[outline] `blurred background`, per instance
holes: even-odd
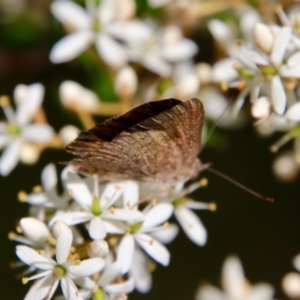
[[[208,178],[209,182],[208,186],[200,189],[192,194],[193,198],[202,201],[215,201],[218,207],[216,212],[204,211],[197,211],[208,232],[208,243],[203,247],[198,247],[189,240],[181,230],[177,239],[167,246],[171,253],[171,262],[169,267],[158,266],[153,275],[153,288],[147,295],[135,292],[128,297],[132,299],[193,299],[198,286],[206,282],[220,286],[221,267],[224,260],[230,254],[237,254],[243,263],[245,274],[251,283],[270,282],[276,289],[276,299],[286,299],[281,287],[281,280],[286,273],[292,271],[292,258],[300,252],[300,216],[299,179],[296,175],[290,182],[278,181],[272,170],[273,155],[268,148],[280,137],[279,133],[265,139],[258,135],[250,121],[241,128],[217,128],[200,155],[201,162],[211,162],[214,168],[261,194],[275,198],[275,203],[271,204],[256,198],[226,181],[206,171],[200,176]],[[59,99],[58,90],[60,83],[65,80],[73,80],[95,91],[99,97],[108,101],[116,101],[116,95],[111,94],[103,71],[87,72],[83,57],[65,64],[52,64],[49,60],[49,53],[52,47],[63,35],[63,29],[51,13],[49,9],[51,1],[31,0],[0,0],[0,95],[12,95],[16,84],[28,84],[39,82],[43,84],[46,90],[43,106],[47,114],[48,122],[58,131],[66,122],[83,129],[76,115],[69,112],[63,107]],[[22,299],[30,285],[23,286],[21,280],[17,278],[18,270],[12,270],[9,265],[17,260],[15,254],[15,243],[8,240],[8,232],[12,231],[20,218],[27,214],[28,206],[17,201],[17,195],[20,190],[30,191],[32,187],[40,183],[40,172],[47,163],[55,162],[59,171],[63,168],[58,162],[70,160],[71,156],[60,150],[47,149],[42,153],[39,162],[32,166],[20,165],[8,176],[0,178],[1,217],[0,278],[0,299]],[[213,64],[220,54],[207,27],[207,15],[203,17],[190,33],[190,37],[196,42],[200,50],[193,60]],[[152,8],[141,0],[137,1],[138,15],[161,16],[163,8]],[[226,17],[231,14],[230,7],[210,16]],[[250,1],[247,5],[258,6],[258,1]],[[98,116],[95,121],[100,122],[106,118]],[[273,2],[266,2],[266,6],[276,4]],[[288,143],[281,151],[290,148]]]

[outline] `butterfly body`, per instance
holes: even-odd
[[[120,116],[109,119],[87,131],[81,132],[76,139],[66,146],[66,150],[79,157],[69,163],[74,170],[80,173],[88,175],[97,174],[101,180],[122,180],[129,179],[141,181],[174,182],[181,180],[187,180],[198,174],[200,167],[200,162],[197,157],[199,150],[204,114],[203,105],[198,99],[194,98],[184,102],[174,99],[169,99],[151,102],[139,106]]]

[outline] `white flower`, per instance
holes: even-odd
[[[50,56],[51,62],[58,63],[69,61],[75,58],[89,47],[94,42],[98,53],[103,60],[112,67],[119,67],[125,64],[127,60],[126,48],[116,39],[125,40],[128,35],[134,35],[141,25],[139,21],[131,21],[127,20],[134,15],[135,9],[135,3],[131,0],[102,0],[99,7],[95,7],[95,2],[89,1],[86,10],[77,4],[67,0],[60,1],[54,1],[51,6],[51,10],[55,17],[69,29],[71,29],[71,33],[55,44],[51,51]],[[123,26],[129,25],[131,28],[127,35],[119,33],[114,27],[119,27],[121,22]]]
[[[252,10],[247,8],[245,13],[242,9],[242,14],[243,15],[239,16],[240,26],[239,28],[233,28],[229,25],[222,21],[217,19],[213,19],[208,22],[208,28],[215,39],[221,46],[229,55],[235,55],[238,50],[236,43],[238,39],[237,32],[242,31],[243,41],[247,47],[252,47],[254,38],[253,33],[253,29],[255,24],[260,21],[260,17],[256,10]]]
[[[207,180],[208,179],[204,178],[199,181],[184,188],[184,182],[181,182],[176,185],[173,190],[171,190],[167,196],[157,199],[160,201],[164,201],[171,202],[174,207],[174,215],[190,240],[191,240],[198,245],[201,246],[205,245],[207,238],[207,232],[199,217],[191,210],[207,210],[216,211],[216,204],[212,202],[213,203],[206,203],[192,200],[185,196],[202,186],[207,186]]]
[[[118,247],[117,252],[117,260],[123,263],[123,274],[129,271],[132,265],[136,244],[140,246],[144,251],[156,261],[165,266],[169,265],[170,255],[166,247],[153,237],[151,234],[164,228],[160,225],[166,221],[171,217],[173,210],[173,206],[169,203],[159,203],[151,207],[151,204],[145,208],[143,212],[144,218],[143,222],[129,222],[122,227],[119,227],[119,233],[125,234],[124,235]],[[174,235],[171,231],[170,235]]]
[[[282,116],[286,110],[288,94],[283,83],[293,85],[294,80],[300,77],[300,52],[294,48],[292,43],[293,39],[292,31],[290,27],[268,26],[258,23],[254,27],[255,42],[261,51],[253,50],[243,47],[233,57],[220,62],[213,67],[212,76],[215,81],[223,81],[235,86],[244,86],[237,98],[235,105],[235,115],[239,111],[244,102],[246,96],[250,93],[250,102],[254,104],[259,96],[266,96],[270,104],[269,115],[273,112]],[[266,108],[261,106],[260,109],[254,108],[255,115],[263,115],[265,118]]]
[[[134,288],[134,281],[131,277],[128,279],[121,282],[115,282],[116,279],[121,276],[122,267],[119,262],[115,262],[106,267],[101,275],[99,280],[96,282],[89,278],[81,278],[76,281],[76,285],[77,284],[84,289],[79,290],[79,294],[84,295],[84,299],[89,299],[93,296],[93,299],[119,299],[122,295],[130,293]]]
[[[38,186],[34,187],[33,192],[27,195],[23,190],[19,194],[19,200],[27,203],[31,205],[31,213],[37,218],[42,221],[45,221],[46,209],[53,209],[62,208],[66,206],[68,201],[70,197],[66,193],[61,196],[58,195],[56,190],[57,182],[57,175],[54,163],[50,163],[43,168],[41,175],[41,180],[42,186]]]
[[[16,253],[23,262],[29,265],[41,270],[41,272],[29,278],[23,278],[23,282],[25,283],[29,280],[39,279],[30,289],[25,298],[25,300],[36,299],[34,300],[51,299],[59,283],[66,299],[72,300],[84,299],[78,295],[78,290],[73,281],[76,278],[89,276],[98,272],[104,267],[104,260],[100,258],[93,258],[84,260],[80,262],[71,261],[67,261],[72,242],[72,232],[65,223],[58,221],[53,224],[52,229],[53,234],[56,239],[56,261],[46,257],[32,249],[26,246],[16,246]]]
[[[107,220],[128,221],[139,221],[143,218],[142,214],[138,211],[122,209],[123,208],[115,208],[113,205],[123,193],[125,194],[131,191],[126,186],[126,182],[112,183],[108,183],[105,187],[100,197],[98,188],[98,179],[95,177],[94,184],[94,191],[92,194],[87,183],[74,173],[69,173],[69,178],[66,183],[67,187],[75,201],[80,205],[81,209],[80,211],[72,211],[66,212],[58,211],[49,223],[51,224],[57,220],[61,220],[70,225],[89,222],[88,223],[89,236],[96,240],[103,240],[109,230],[106,225]]]
[[[222,273],[222,283],[224,292],[215,287],[209,285],[205,285],[202,287],[200,287],[196,295],[196,300],[262,300],[269,300],[273,299],[274,290],[273,290],[272,286],[266,283],[262,283],[251,286],[245,278],[242,266],[240,261],[236,256],[231,256],[226,259],[223,266]]]
[[[151,32],[151,34],[145,35],[144,39],[133,41],[129,44],[129,60],[131,61],[138,62],[151,71],[163,77],[167,77],[171,75],[172,68],[172,64],[183,62],[189,60],[197,53],[198,49],[196,43],[189,39],[183,37],[180,28],[174,25],[170,25],[155,32]]]
[[[40,84],[36,83],[28,86],[18,85],[15,90],[15,100],[17,107],[15,113],[10,105],[8,100],[5,96],[1,97],[1,104],[8,122],[0,122],[0,149],[6,148],[5,149],[0,159],[0,174],[4,176],[8,175],[14,168],[17,164],[21,155],[23,148],[27,143],[42,144],[49,142],[53,135],[53,129],[47,124],[30,123],[40,107],[42,103],[44,92],[44,87]]]

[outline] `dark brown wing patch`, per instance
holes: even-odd
[[[68,151],[80,157],[69,163],[76,171],[86,174],[96,173],[104,180],[134,179],[144,181],[158,180],[163,181],[171,181],[191,178],[199,149],[200,140],[204,113],[202,104],[197,98],[184,102],[174,99],[168,99],[144,104],[119,117],[112,118],[79,135],[79,137],[65,147]]]

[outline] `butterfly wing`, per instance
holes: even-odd
[[[190,178],[194,171],[194,167],[199,149],[204,113],[202,103],[196,98],[184,102],[174,99],[168,99],[144,104],[119,117],[112,118],[96,126],[88,131],[80,133],[79,137],[69,144],[65,149],[79,157],[71,161],[70,164],[77,172],[90,175],[96,173],[102,180],[114,180],[131,179],[143,181],[169,181]]]

